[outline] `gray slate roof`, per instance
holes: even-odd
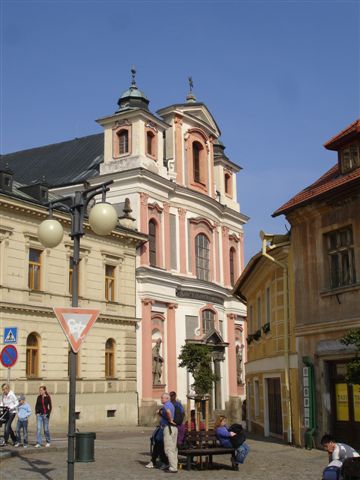
[[[81,183],[87,179],[99,175],[99,164],[103,162],[104,134],[100,133],[63,142],[30,149],[3,155],[0,158],[1,166],[7,163],[9,167],[14,173],[14,180],[23,184],[29,184],[42,181],[44,176],[49,187]]]

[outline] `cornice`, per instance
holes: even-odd
[[[324,335],[324,333],[328,334],[332,332],[342,331],[347,330],[358,327],[360,321],[360,317],[356,317],[358,318],[332,321],[314,323],[307,325],[295,325],[295,336],[305,336],[319,334]]]

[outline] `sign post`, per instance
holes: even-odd
[[[17,350],[15,346],[11,345],[6,345],[1,351],[0,355],[0,359],[1,363],[4,367],[8,369],[7,376],[7,383],[10,383],[10,371],[12,366],[14,366],[17,360],[18,356]]]

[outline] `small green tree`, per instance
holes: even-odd
[[[357,353],[354,359],[349,362],[347,366],[346,382],[350,384],[360,384],[360,359]],[[355,345],[360,353],[360,328],[358,329],[353,329],[348,332],[340,341],[346,345]]]
[[[211,349],[209,346],[202,344],[187,343],[182,347],[181,352],[178,358],[179,360],[179,367],[184,367],[192,374],[194,381],[193,386],[196,395],[201,396],[207,394],[211,391],[213,384],[217,378],[211,369]]]

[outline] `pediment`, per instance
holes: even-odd
[[[220,131],[218,126],[217,125],[215,120],[210,112],[205,105],[200,105],[202,106],[186,106],[183,111],[192,117],[199,120],[203,123],[207,124],[210,128],[216,132],[216,137],[220,136]]]
[[[208,332],[208,333],[204,335],[203,340],[204,343],[208,345],[224,345],[225,343],[221,335],[216,329],[213,329]]]

